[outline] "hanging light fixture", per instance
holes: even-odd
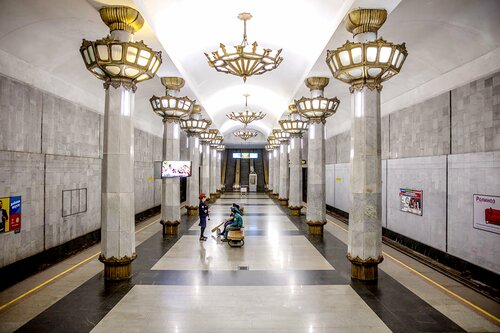
[[[250,111],[248,107],[248,100],[249,94],[244,94],[245,100],[245,108],[243,111],[237,112],[233,112],[229,114],[226,115],[229,119],[243,123],[246,128],[249,123],[250,123],[254,121],[263,119],[266,115],[265,113],[261,112]]]
[[[290,133],[287,132],[280,129],[273,129],[273,136],[280,142],[282,142],[287,141],[290,137]]]
[[[211,125],[211,121],[200,117],[201,106],[197,104],[192,107],[192,110],[188,117],[181,119],[180,127],[189,135],[199,134],[207,130],[210,125]]]
[[[269,151],[273,151],[274,149],[274,147],[273,146],[268,144],[269,145],[265,145],[265,150],[269,152]]]
[[[408,54],[404,43],[397,45],[380,38],[372,41],[362,42],[347,42],[343,45],[335,50],[328,50],[327,55],[326,62],[332,73],[335,78],[351,85],[351,91],[366,86],[371,89],[381,89],[381,82],[385,81],[399,73]],[[386,10],[376,10],[358,9],[349,14],[346,21],[346,29],[355,35],[364,32],[376,32],[385,21],[387,14]],[[369,15],[374,16],[370,24],[360,24],[363,18]]]
[[[220,43],[220,48],[216,51],[209,54],[205,53],[208,60],[209,66],[215,68],[217,71],[238,76],[243,78],[244,82],[246,82],[247,77],[254,75],[260,75],[277,68],[283,59],[280,55],[282,49],[275,51],[263,48],[258,46],[257,41],[250,45],[248,44],[246,30],[246,22],[252,18],[251,13],[240,13],[237,18],[244,22],[244,29],[243,40],[241,45],[232,46],[227,48],[224,44]]]
[[[251,130],[246,129],[243,129],[233,132],[233,136],[234,135],[240,138],[245,141],[246,141],[251,138],[256,137],[258,134],[258,132]]]
[[[318,121],[325,122],[328,117],[332,115],[337,111],[340,101],[335,97],[331,98],[327,98],[319,95],[319,96],[309,98],[305,97],[294,101],[297,109],[301,115],[313,121]],[[309,77],[305,82],[307,87],[312,90],[320,90],[322,91],[329,81],[328,78],[320,77]]]
[[[166,95],[158,97],[159,96],[153,96],[150,101],[154,112],[163,117],[164,120],[173,119],[177,120],[184,116],[188,115],[191,108],[195,103],[195,100],[190,100],[187,96],[181,97],[176,96],[185,83],[184,79],[177,77],[161,77],[161,83],[166,87]]]
[[[216,135],[218,136],[214,136],[216,137],[210,141],[210,146],[211,146],[215,148],[222,144],[223,140],[223,136],[219,135]]]
[[[154,51],[141,41],[137,42],[129,41],[126,42],[114,39],[111,35],[102,39],[94,41],[89,41],[84,39],[80,48],[80,52],[85,64],[86,68],[98,78],[114,86],[118,86],[121,84],[136,91],[136,83],[153,78],[159,68],[162,61],[161,56],[161,52]],[[121,6],[119,7],[103,7],[99,11],[101,17],[111,31],[118,30],[124,30],[133,34],[143,26],[144,22],[143,17],[134,9],[129,7]]]
[[[200,140],[206,142],[211,142],[217,136],[218,132],[218,130],[216,129],[210,129],[210,130],[203,132],[200,135]]]
[[[291,135],[300,135],[308,129],[308,121],[301,119],[301,117],[297,110],[296,106],[292,103],[289,107],[290,114],[288,119],[284,120],[280,120],[279,123],[283,131],[287,132]]]
[[[218,151],[224,151],[226,148],[224,144],[221,144],[217,146],[216,149]]]
[[[273,147],[278,147],[280,146],[280,142],[274,135],[272,136],[268,136],[267,140],[269,145]]]

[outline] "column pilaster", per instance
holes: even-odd
[[[268,195],[272,196],[274,185],[274,160],[273,151],[275,150],[270,150],[272,151],[268,151]]]
[[[279,195],[279,201],[281,206],[288,206],[289,178],[288,144],[288,140],[284,141],[281,141],[280,146],[280,173],[279,180],[280,178]]]
[[[201,178],[201,193],[204,193],[207,197],[207,201],[211,200],[210,199],[209,197],[210,193],[210,144],[207,142],[202,142],[202,158],[201,173],[202,171]]]
[[[274,169],[273,180],[274,178],[273,185],[273,198],[277,199],[279,198],[280,182],[280,162],[279,147],[277,147],[273,149],[273,159]]]
[[[211,202],[213,203],[216,201],[217,197],[217,170],[217,154],[216,147],[211,146],[210,149],[210,179],[209,183],[210,193]]]
[[[290,141],[290,180],[289,197],[289,201],[288,206],[291,212],[291,215],[298,216],[300,215],[302,206],[302,179],[301,146],[301,134],[291,134]]]
[[[186,205],[188,216],[194,216],[198,215],[199,194],[200,192],[199,186],[200,174],[199,170],[200,162],[200,147],[199,137],[194,134],[188,134],[189,158],[192,162],[192,170],[191,177],[188,178],[187,187],[187,205]]]
[[[162,178],[162,185],[161,212],[161,218],[160,222],[163,226],[163,233],[167,235],[173,235],[177,234],[177,227],[180,223],[180,179],[176,177],[174,178]],[[180,130],[179,119],[171,118],[165,118],[163,121],[164,128],[163,135],[163,142],[162,159],[166,161],[176,161],[180,159]]]

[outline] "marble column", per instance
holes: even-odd
[[[209,201],[210,189],[210,143],[208,142],[203,141],[202,144],[202,154],[201,177],[201,193],[204,193],[207,197],[207,201]]]
[[[222,188],[221,184],[222,182],[221,175],[221,171],[222,153],[223,152],[218,149],[217,148],[216,157],[216,189],[217,197],[219,198],[222,192]]]
[[[198,215],[198,209],[200,189],[199,186],[200,175],[199,170],[200,160],[199,135],[197,134],[188,133],[188,142],[189,158],[192,163],[192,170],[191,177],[188,178],[187,183],[187,204],[186,208],[189,216],[194,216]]]
[[[104,84],[105,92],[104,127],[101,190],[101,252],[99,259],[104,265],[104,280],[122,280],[130,277],[132,270],[132,261],[136,258],[135,245],[135,211],[134,188],[134,131],[133,120],[135,93],[135,86],[127,85],[122,82],[114,82],[120,84],[112,84],[108,81]],[[132,40],[132,34],[125,31],[115,30],[110,33],[114,39],[126,42]]]
[[[217,151],[215,146],[211,146],[210,149],[210,181],[209,179],[210,186],[209,184],[211,203],[215,202],[217,198],[217,185],[218,181],[217,176]]]
[[[273,198],[277,199],[279,198],[280,182],[280,160],[279,147],[275,147],[273,150],[273,164],[274,168],[273,175]]]
[[[271,151],[268,151],[268,193],[272,195],[273,191],[274,183],[274,165],[273,150],[269,150]]]
[[[291,134],[290,139],[290,178],[289,199],[288,206],[292,214],[290,215],[299,216],[301,212],[303,198],[302,197],[302,173],[301,140],[302,134]]]
[[[351,89],[351,103],[352,107],[351,122],[351,179],[350,183],[351,193],[351,212],[349,216],[348,249],[348,258],[351,262],[351,274],[353,278],[363,280],[376,280],[378,275],[378,264],[383,261],[382,251],[381,192],[382,183],[381,172],[381,125],[380,84],[370,87],[366,84]],[[355,42],[364,42],[376,39],[376,33],[370,32],[355,35]]]
[[[309,234],[323,235],[323,227],[326,223],[326,209],[325,166],[325,149],[324,130],[325,118],[320,118],[309,118],[308,141],[308,155],[307,162],[308,166],[307,175],[307,197],[306,220],[309,227],[308,230]],[[323,96],[323,91],[329,81],[327,78],[307,78],[306,83],[310,89],[312,98]]]
[[[279,193],[279,201],[281,206],[288,206],[289,178],[289,165],[288,150],[289,144],[288,140],[284,140],[280,142],[280,173],[279,180],[280,178]]]
[[[163,230],[164,234],[171,235],[177,234],[177,227],[180,222],[180,180],[177,176],[173,178],[163,178],[162,181],[161,204],[161,218],[160,222],[163,226]],[[177,118],[165,118],[163,121],[164,127],[163,134],[162,159],[168,161],[175,161],[180,160],[180,120]]]

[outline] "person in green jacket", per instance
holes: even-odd
[[[240,211],[235,207],[231,207],[231,211],[233,214],[233,222],[225,228],[224,237],[225,238],[221,240],[223,241],[227,241],[228,232],[232,230],[240,230],[243,226],[243,219],[242,219]]]

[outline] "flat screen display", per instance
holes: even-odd
[[[258,157],[258,153],[251,153],[245,152],[243,153],[232,153],[233,159],[257,159]]]
[[[191,161],[162,161],[161,168],[161,178],[184,177],[191,177]]]

